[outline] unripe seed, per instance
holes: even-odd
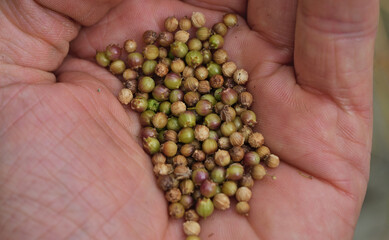
[[[221,126],[220,128],[221,132],[224,135],[222,136],[229,137],[232,133],[236,132],[236,127],[234,123],[232,122],[224,122]]]
[[[222,183],[225,179],[226,173],[226,169],[223,167],[218,166],[214,167],[214,168],[211,173],[211,178],[214,182],[218,183]]]
[[[230,28],[236,26],[238,21],[237,15],[232,13],[228,13],[223,16],[223,21],[226,26]]]
[[[115,75],[122,74],[126,68],[125,63],[121,60],[117,60],[113,61],[110,65],[110,69],[111,73]]]
[[[135,70],[141,68],[143,64],[144,60],[143,55],[137,52],[133,52],[129,54],[127,58],[127,62],[130,68]]]
[[[205,218],[209,216],[213,213],[214,209],[214,207],[212,201],[208,198],[202,198],[197,201],[196,207],[196,211],[201,217]]]
[[[110,61],[106,55],[106,53],[104,52],[97,52],[95,57],[96,61],[99,65],[103,67],[107,67],[110,63]]]
[[[150,77],[145,76],[140,79],[138,83],[138,88],[141,92],[145,93],[149,93],[152,92],[155,86],[155,84],[154,80]]]
[[[258,164],[259,164],[260,160],[260,159],[259,155],[255,152],[253,151],[249,151],[251,152],[246,153],[244,157],[244,164],[247,166],[254,166]]]
[[[184,143],[189,143],[193,142],[194,138],[194,132],[192,128],[184,128],[182,129],[181,129],[178,135],[178,138],[179,142]]]
[[[122,75],[124,80],[126,80],[128,82],[130,80],[134,80],[138,78],[138,73],[135,71],[131,69],[126,69],[123,73]]]
[[[182,196],[179,202],[183,205],[186,210],[190,209],[194,204],[195,202],[192,196],[188,195],[182,195]]]
[[[202,147],[203,151],[207,154],[212,154],[216,152],[218,147],[218,145],[216,141],[212,139],[207,139],[203,142]]]
[[[236,192],[238,187],[237,186],[236,182],[232,181],[227,181],[223,183],[222,188],[222,193],[223,193],[228,196],[230,197],[234,196]]]
[[[212,111],[212,103],[207,100],[206,100],[203,99],[198,101],[195,108],[196,108],[196,112],[201,116],[205,116],[211,113]]]
[[[242,165],[238,163],[233,163],[227,168],[226,173],[226,179],[230,180],[234,180],[235,181],[239,180],[243,177],[244,171],[244,169]]]

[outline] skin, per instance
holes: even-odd
[[[224,1],[208,0],[201,1],[145,0],[120,1],[62,0],[0,1],[0,194],[0,239],[184,239],[181,221],[169,219],[163,194],[156,186],[149,157],[141,149],[137,135],[139,130],[137,115],[123,107],[116,99],[121,84],[104,69],[97,66],[93,59],[96,49],[102,49],[110,43],[123,43],[126,37],[141,41],[142,32],[149,29],[162,30],[164,19],[171,15],[182,17],[194,11],[201,11],[207,16],[207,27],[220,20],[225,12],[235,11],[240,15],[239,26],[229,30],[224,47],[232,60],[249,71],[249,88],[254,96],[253,110],[259,115],[257,128],[265,137],[266,143],[282,160],[278,169],[268,171],[269,175],[255,184],[248,218],[237,215],[233,209],[223,212],[219,211],[202,222],[201,239],[352,239],[353,234],[368,182],[372,127],[372,59],[378,12],[378,0],[327,0]]]

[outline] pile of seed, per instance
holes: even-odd
[[[168,213],[172,218],[185,218],[183,228],[188,240],[199,240],[200,226],[198,222],[201,217],[206,218],[212,214],[214,209],[225,210],[230,208],[230,197],[234,197],[238,202],[235,207],[239,214],[248,215],[250,208],[249,201],[252,195],[251,189],[255,180],[260,180],[267,174],[264,165],[272,169],[279,165],[279,158],[270,152],[269,148],[264,145],[264,138],[262,134],[253,130],[257,121],[255,113],[249,109],[253,102],[253,96],[245,87],[249,79],[247,71],[238,67],[233,61],[229,61],[227,52],[223,49],[224,37],[229,29],[237,25],[238,18],[235,14],[225,14],[222,22],[216,23],[212,29],[205,27],[206,20],[202,13],[194,12],[190,19],[186,17],[179,20],[172,16],[165,20],[165,31],[158,34],[150,29],[143,34],[144,47],[143,53],[137,52],[137,43],[132,40],[125,41],[123,48],[116,45],[108,45],[105,51],[96,53],[96,60],[99,65],[106,67],[123,82],[124,87],[120,92],[118,98],[121,103],[140,113],[140,121],[142,128],[140,135],[144,150],[150,155],[159,188],[165,192],[165,198],[169,202]],[[121,59],[123,49],[127,55],[126,62]],[[189,30],[195,28],[195,37],[191,38]]]

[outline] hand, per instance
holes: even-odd
[[[203,239],[351,239],[362,204],[368,181],[372,123],[372,57],[378,10],[378,1],[348,0],[340,1],[288,0],[266,1],[226,1],[207,0],[199,1],[97,1],[20,0],[0,2],[0,110],[0,239],[184,239],[181,221],[169,219],[164,195],[156,186],[150,161],[138,143],[139,128],[137,114],[127,110],[115,99],[121,84],[105,70],[95,64],[93,59],[96,49],[102,49],[110,43],[123,43],[126,38],[133,38],[140,42],[143,31],[150,29],[162,31],[164,18],[173,15],[178,17],[189,16],[194,11],[201,11],[207,16],[207,27],[221,20],[224,12],[234,11],[240,14],[239,27],[231,29],[226,37],[225,48],[237,65],[248,70],[250,77],[249,89],[255,94],[254,109],[259,118],[258,130],[264,134],[267,144],[282,160],[280,167],[268,174],[277,176],[275,180],[270,177],[255,183],[249,218],[237,215],[233,208],[226,212],[216,211],[214,215],[201,222]]]

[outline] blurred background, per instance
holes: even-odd
[[[373,142],[370,175],[370,179],[367,192],[355,233],[354,240],[389,240],[389,0],[381,0],[380,19],[380,23],[377,35],[375,50],[374,77],[374,119]]]

